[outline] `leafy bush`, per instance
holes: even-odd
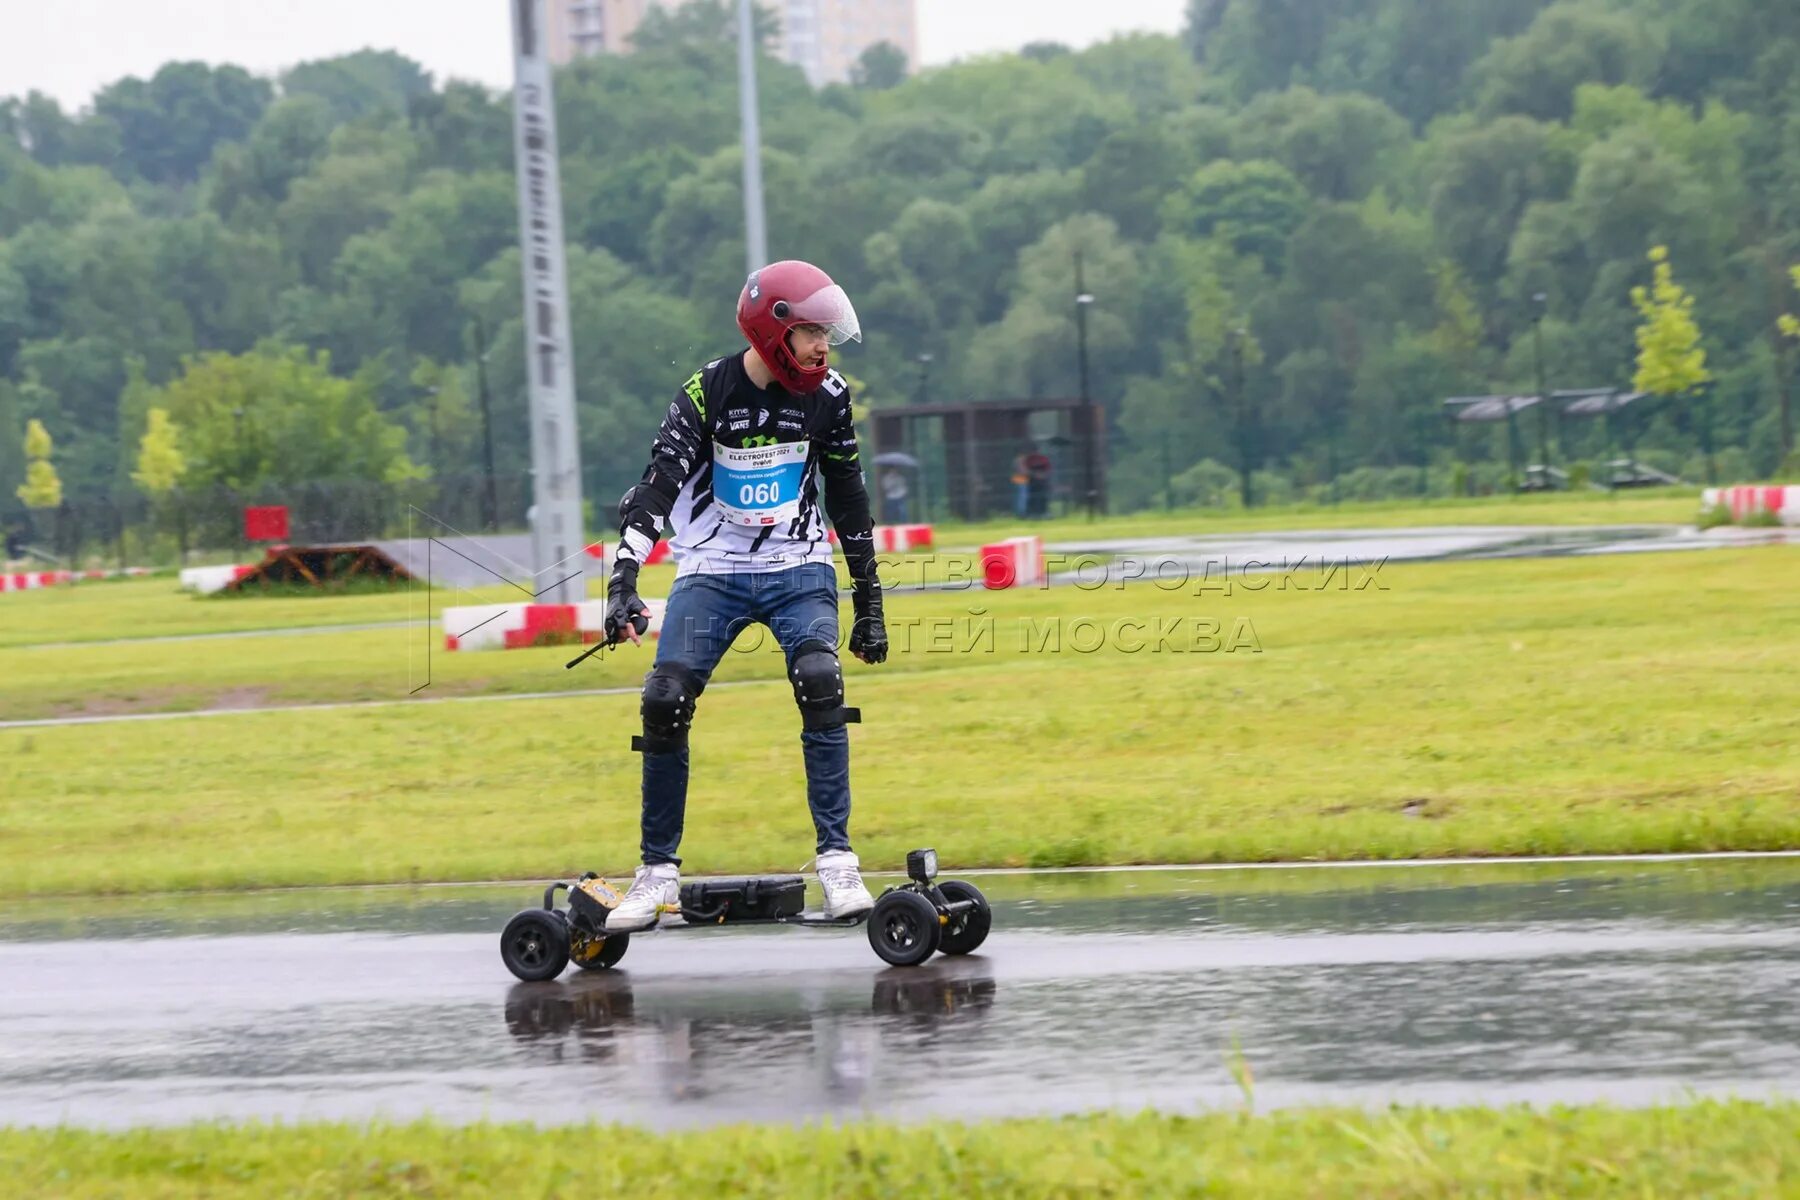
[[[1723,504],[1717,504],[1703,510],[1696,523],[1699,529],[1704,530],[1732,524],[1733,520],[1731,510]]]

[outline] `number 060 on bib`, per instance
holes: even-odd
[[[760,447],[730,448],[714,442],[713,495],[724,519],[740,525],[765,526],[795,519],[799,514],[800,493],[805,473],[809,444],[805,441]]]

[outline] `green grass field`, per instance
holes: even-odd
[[[423,619],[444,604],[509,603],[524,598],[517,589],[499,586],[460,592],[418,588],[382,595],[210,598],[201,600],[180,591],[174,577],[97,583],[0,596],[0,648],[66,641],[89,641]],[[1089,521],[1080,517],[1025,524],[1012,521],[939,525],[939,550],[967,550],[993,539],[1029,530],[1056,542],[1181,533],[1210,534],[1278,529],[1458,525],[1692,524],[1697,514],[1697,493],[1690,489],[1659,489],[1615,496],[1530,495],[1507,499],[1446,500],[1428,504],[1391,502],[1318,507],[1292,506],[1248,512],[1202,509],[1137,514]],[[646,569],[640,590],[646,595],[666,594],[672,567]],[[603,586],[590,582],[590,596],[603,596]]]
[[[67,1200],[266,1197],[746,1197],[892,1200],[901,1196],[1114,1197],[1788,1197],[1800,1195],[1800,1104],[1703,1101],[1691,1105],[1650,1108],[1296,1110],[1255,1117],[1241,1114],[1104,1116],[908,1126],[873,1123],[816,1127],[747,1126],[669,1135],[588,1126],[549,1131],[518,1125],[211,1125],[114,1133],[73,1130],[0,1131],[0,1170],[18,1194]]]
[[[847,662],[849,692],[867,720],[853,731],[856,841],[870,865],[897,865],[905,849],[933,842],[953,865],[1046,865],[1777,848],[1800,846],[1800,715],[1791,666],[1800,656],[1791,550],[1765,549],[1388,567],[1379,590],[1263,590],[1199,596],[1147,586],[918,594],[892,606],[896,655],[880,668]],[[135,891],[320,883],[539,877],[582,869],[622,872],[635,859],[638,759],[628,750],[648,649],[622,651],[565,672],[569,649],[436,656],[438,695],[617,684],[626,694],[306,711],[0,731],[0,895],[71,893],[102,877]],[[796,868],[810,850],[796,718],[777,652],[729,653],[699,709],[685,853],[701,873]],[[10,707],[35,688],[119,697],[266,689],[266,699],[404,696],[411,630],[0,652]],[[1150,627],[1136,651],[1116,639],[1083,654],[1076,637],[1136,620]],[[1047,627],[1069,632],[1059,653],[1041,640]],[[1157,645],[1155,622],[1173,623],[1181,636]]]
[[[1348,502],[1336,505],[1299,504],[1243,509],[1193,508],[1090,518],[1078,515],[1027,523],[1008,518],[976,523],[949,521],[936,524],[941,545],[957,549],[1024,532],[1039,533],[1048,540],[1073,541],[1183,533],[1208,535],[1241,531],[1304,530],[1421,526],[1530,525],[1693,524],[1700,515],[1699,488],[1657,488],[1631,492],[1542,493],[1504,497]]]

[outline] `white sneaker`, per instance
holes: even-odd
[[[662,863],[637,867],[632,884],[619,904],[608,915],[605,925],[607,932],[623,932],[644,929],[657,924],[663,905],[680,905],[679,869],[675,864]]]
[[[815,869],[825,894],[824,914],[828,918],[840,918],[863,914],[874,908],[874,899],[861,880],[859,859],[853,852],[845,850],[822,853],[815,860]]]

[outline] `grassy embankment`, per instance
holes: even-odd
[[[894,606],[896,655],[879,669],[849,663],[849,691],[868,719],[854,731],[858,845],[871,865],[896,865],[906,848],[935,842],[947,863],[974,866],[1787,848],[1800,845],[1800,717],[1793,682],[1800,632],[1791,619],[1792,551],[1773,549],[1388,567],[1377,590],[1164,591],[1154,587],[917,594]],[[104,875],[115,889],[149,890],[422,879],[519,878],[628,867],[637,836],[636,697],[621,695],[271,713],[0,732],[0,895],[76,892]],[[259,687],[271,698],[325,699],[404,695],[412,632],[377,630],[138,646],[0,651],[0,703],[19,716],[41,692],[119,704],[169,688],[196,696]],[[728,656],[700,707],[686,851],[699,872],[794,868],[810,846],[792,700],[769,645]],[[567,673],[567,648],[434,657],[438,694],[637,683],[649,651],[624,651]],[[1081,619],[1109,638],[1094,654],[1071,648]],[[1149,624],[1136,653],[1113,636],[1126,619]],[[1066,637],[1056,654],[1040,638],[1059,621]],[[1178,636],[1158,646],[1155,621],[1177,622]],[[1254,643],[1226,651],[1233,629],[1254,631]],[[992,642],[969,636],[991,617]]]
[[[69,1130],[0,1132],[0,1170],[21,1195],[138,1200],[173,1197],[473,1197],[629,1195],[635,1197],[812,1197],[889,1199],[906,1194],[1020,1197],[1778,1197],[1800,1195],[1800,1104],[1701,1102],[1660,1108],[1312,1110],[1249,1116],[1239,1114],[1106,1116],[899,1127],[878,1123],[818,1128],[747,1126],[670,1135],[592,1127],[546,1131],[527,1126],[351,1125],[209,1125],[112,1133]]]

